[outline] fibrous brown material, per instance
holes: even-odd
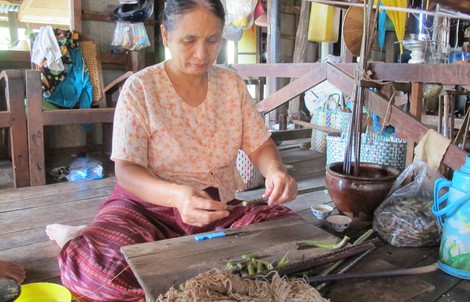
[[[186,281],[184,290],[178,290],[173,287],[165,294],[158,297],[157,302],[178,302],[201,301],[209,302],[214,301],[239,301],[262,302],[278,301],[303,302],[325,302],[329,301],[321,296],[319,292],[309,285],[300,279],[294,280],[290,280],[283,278],[276,274],[270,281],[245,279],[226,270],[216,268],[199,275]]]

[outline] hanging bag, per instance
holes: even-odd
[[[434,192],[434,183],[441,175],[428,167],[426,163],[420,160],[415,160],[412,164],[405,169],[399,176],[395,182],[388,196],[375,211],[373,221],[373,227],[382,239],[394,246],[405,247],[435,246],[439,244],[441,233],[436,219],[432,211]],[[412,179],[409,183],[405,183],[410,179]]]
[[[311,120],[311,124],[336,129],[342,131],[346,130],[348,126],[351,117],[351,113],[345,108],[344,103],[340,95],[336,93],[329,95],[322,106],[315,109]],[[326,152],[327,140],[326,142],[327,133],[321,130],[313,129],[312,133],[311,144],[313,150],[325,154]]]

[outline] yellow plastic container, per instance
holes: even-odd
[[[332,6],[324,4],[312,2],[309,22],[308,33],[308,40],[312,42],[338,42],[339,31],[340,10]]]
[[[35,283],[25,284],[21,286],[21,294],[15,302],[37,302],[41,301],[54,302],[72,302],[72,295],[70,291],[65,287],[58,284],[43,282]]]

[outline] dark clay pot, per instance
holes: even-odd
[[[354,219],[366,221],[372,220],[374,211],[386,197],[390,190],[395,180],[400,173],[397,169],[374,163],[360,163],[359,175],[354,177],[354,170],[352,166],[352,175],[343,174],[343,162],[335,162],[326,166],[325,184],[329,194],[334,204],[341,213]]]

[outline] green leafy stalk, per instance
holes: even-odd
[[[248,276],[249,275],[253,275],[255,271],[254,270],[253,264],[252,262],[248,262],[247,267]]]
[[[289,252],[288,250],[284,255],[278,262],[276,266],[276,268],[279,268],[287,264],[288,264],[289,260],[288,262],[287,256]]]
[[[267,261],[261,259],[257,259],[257,261],[262,263],[266,268],[266,269],[270,270],[273,269],[273,264]]]
[[[308,240],[301,241],[296,244],[298,250],[312,248],[316,247],[321,248],[328,249],[332,250],[344,247],[346,245],[350,238],[348,236],[344,236],[342,240],[334,244],[321,242],[320,241]]]
[[[263,262],[259,261],[258,261],[255,259],[252,260],[256,263],[256,273],[262,273],[260,272],[264,271],[264,270],[263,266],[264,268]]]
[[[344,261],[344,259],[340,260],[339,260],[327,267],[322,271],[318,274],[321,276],[327,275],[329,274],[340,266]],[[353,245],[358,245],[362,243],[366,240],[373,234],[373,230],[371,229],[370,229],[367,231],[356,240],[353,243]]]
[[[254,253],[250,253],[242,255],[241,258],[246,260],[250,260],[254,258],[258,258],[259,257],[258,253],[252,252]]]

